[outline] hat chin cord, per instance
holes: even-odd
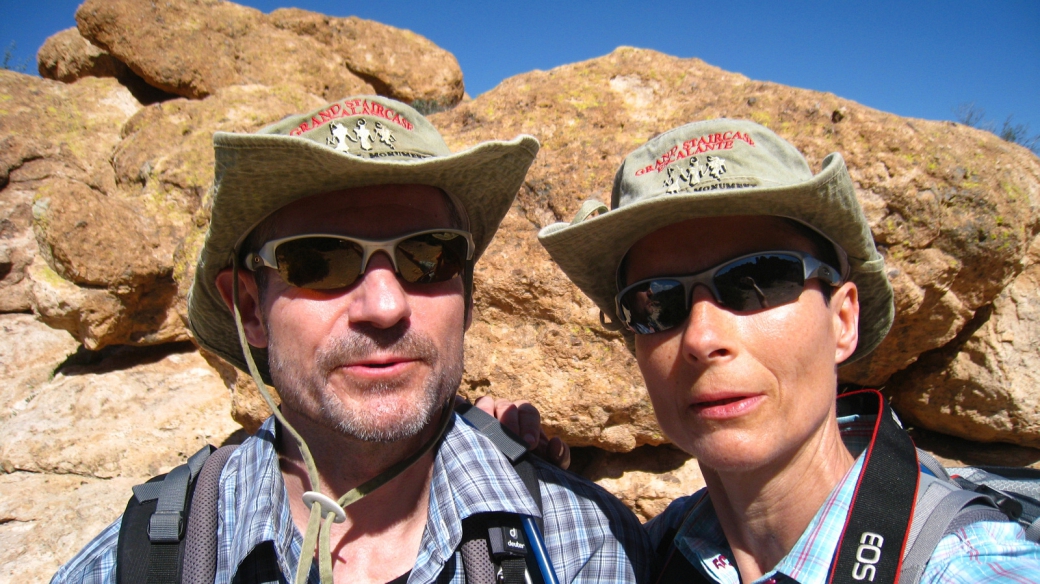
[[[310,485],[313,490],[305,492],[302,497],[304,503],[310,510],[308,523],[294,580],[294,584],[306,584],[316,546],[318,551],[320,580],[322,584],[333,584],[331,545],[331,528],[333,523],[343,523],[346,519],[344,508],[358,501],[373,491],[395,478],[432,450],[445,434],[452,420],[452,401],[448,400],[442,408],[440,425],[437,432],[418,451],[396,463],[375,477],[347,492],[336,501],[321,493],[319,478],[313,458],[304,440],[285,418],[270,394],[256,365],[246,338],[239,305],[239,260],[237,252],[233,259],[233,313],[241,348],[251,375],[259,391],[275,417],[296,442],[304,460]]]

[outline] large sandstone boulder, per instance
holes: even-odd
[[[573,442],[620,450],[660,441],[634,362],[618,335],[604,331],[598,321],[598,310],[565,279],[534,240],[537,229],[554,221],[569,221],[582,201],[592,197],[608,203],[613,174],[624,155],[652,136],[688,121],[719,117],[748,118],[768,126],[802,150],[817,170],[824,155],[837,150],[845,157],[896,290],[897,317],[892,333],[870,359],[841,370],[844,381],[877,385],[913,363],[922,353],[944,346],[1020,272],[1026,248],[1038,229],[1036,207],[1040,194],[1040,160],[1024,148],[1004,142],[992,134],[951,123],[911,120],[873,110],[833,95],[751,80],[692,59],[678,59],[647,50],[622,48],[602,58],[510,78],[491,91],[434,118],[455,149],[486,139],[528,132],[540,137],[544,146],[503,228],[478,268],[476,298],[480,316],[468,335],[467,383],[473,390],[532,399],[545,413],[550,428]]]
[[[944,346],[1015,277],[1037,226],[1035,206],[1040,188],[1040,165],[1031,153],[986,133],[954,124],[901,119],[830,95],[749,80],[702,63],[635,49],[623,49],[588,62],[517,76],[479,98],[433,118],[456,150],[485,139],[532,133],[543,139],[544,149],[477,273],[477,318],[467,338],[468,364],[463,393],[529,397],[543,410],[549,429],[573,443],[620,451],[663,442],[632,359],[619,335],[602,330],[596,309],[559,272],[535,240],[536,229],[553,221],[569,219],[584,198],[608,199],[612,173],[625,153],[651,136],[689,120],[723,116],[747,117],[769,125],[804,151],[815,166],[831,150],[844,153],[879,244],[888,259],[899,311],[893,333],[870,359],[842,371],[845,381],[878,384],[912,364],[921,354]],[[221,89],[205,100],[173,100],[144,108],[121,126],[104,182],[90,192],[59,183],[35,190],[36,230],[49,269],[79,288],[87,307],[35,305],[42,316],[95,348],[115,343],[147,344],[184,338],[183,298],[193,276],[190,269],[208,219],[206,195],[211,179],[211,133],[216,130],[248,131],[321,102],[319,97],[296,89],[238,85]],[[292,10],[275,14],[284,27],[318,36],[322,20]],[[52,278],[42,277],[37,298],[62,299]],[[76,235],[93,229],[92,224],[120,226],[86,240]],[[238,410],[264,412],[252,406]]]
[[[410,31],[355,17],[338,18],[294,8],[274,10],[269,16],[269,20],[275,27],[315,39],[327,50],[340,57],[346,68],[372,85],[376,92],[411,104],[421,110],[438,110],[452,107],[464,98],[464,87],[462,73],[454,56],[422,36]],[[337,95],[325,95],[330,100],[338,99]]]
[[[60,365],[77,350],[78,344],[67,332],[49,327],[27,314],[0,314],[0,380],[0,425],[10,418],[25,410]]]
[[[179,464],[205,443],[221,444],[239,428],[226,414],[231,402],[219,377],[188,343],[140,349],[111,349],[100,353],[76,352],[77,345],[67,333],[44,326],[28,315],[0,315],[0,456],[0,580],[12,582],[46,582],[57,568],[120,514],[130,494],[130,487]]]
[[[31,227],[31,217],[32,191],[17,183],[0,191],[0,313],[28,311],[31,307],[30,296],[31,281],[26,276],[26,271],[37,252],[37,245]]]
[[[74,86],[7,71],[0,71],[0,312],[28,311],[32,303],[31,281],[25,276],[37,253],[37,244],[32,228],[32,206],[41,193],[76,189],[80,192],[106,192],[114,189],[115,177],[108,157],[120,139],[119,128],[141,106],[128,90],[113,79],[86,79]]]
[[[99,353],[85,353],[82,364],[71,361],[62,367],[52,379],[38,386],[32,399],[14,415],[3,421],[0,436],[0,467],[5,473],[22,472],[69,474],[100,478],[123,476],[147,477],[166,470],[207,443],[221,443],[239,427],[228,416],[229,396],[219,377],[188,343],[144,348],[115,348]]]
[[[103,529],[115,520],[125,507],[133,486],[142,482],[142,478],[122,477],[99,479],[83,476],[17,472],[12,474],[0,474],[0,582],[48,582],[60,566],[67,561]]]
[[[451,106],[460,101],[464,93],[461,70],[453,56],[417,34],[357,18],[333,18],[297,9],[280,10],[268,16],[257,10],[221,0],[180,0],[147,4],[132,0],[87,0],[76,13],[79,32],[92,43],[109,52],[153,86],[187,98],[203,98],[226,86],[250,84],[295,86],[331,101],[349,95],[375,92],[409,102],[417,101]]]
[[[1040,292],[1040,238],[1036,238],[1030,247],[1025,269],[997,297],[991,305],[979,310],[954,341],[944,347],[924,354],[915,366],[893,377],[886,388],[897,408],[911,423],[934,430],[978,441],[1003,441],[1040,448]]]
[[[706,485],[697,461],[677,448],[668,445],[658,447],[644,446],[624,454],[605,452],[595,449],[574,450],[572,469],[593,480],[617,497],[644,522],[660,514],[675,499],[695,492]]]
[[[183,243],[196,244],[209,217],[202,201],[212,181],[212,133],[218,130],[248,132],[293,113],[321,105],[320,98],[294,88],[269,88],[261,86],[235,86],[222,89],[205,101],[177,99],[145,107],[114,129],[121,140],[107,147],[109,179],[101,188],[89,188],[73,181],[55,179],[35,189],[33,209],[34,225],[45,263],[32,267],[34,309],[48,324],[68,330],[92,350],[115,344],[155,344],[189,339],[183,315],[185,288],[179,288],[197,254],[195,246],[180,253]]]
[[[107,52],[92,44],[80,34],[76,28],[69,28],[49,37],[37,53],[38,69],[41,77],[69,83],[85,77],[118,77],[126,74],[129,70],[126,65]]]
[[[150,85],[115,57],[93,44],[82,36],[76,28],[70,28],[49,37],[37,53],[38,70],[41,77],[69,83],[85,77],[113,77],[125,86],[140,103],[149,104],[167,100],[177,96]]]

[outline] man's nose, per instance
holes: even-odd
[[[412,314],[408,295],[405,291],[389,257],[385,252],[375,252],[369,260],[364,272],[359,278],[359,282],[352,292],[347,315],[351,323],[366,323],[381,329],[391,328]]]
[[[682,343],[682,355],[686,361],[704,366],[731,358],[736,354],[732,327],[734,315],[720,306],[709,289],[702,285],[697,285],[691,293],[691,310],[683,326]]]

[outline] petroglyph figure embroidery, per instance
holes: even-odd
[[[375,122],[375,130],[379,140],[381,142],[391,149],[395,149],[394,142],[396,142],[396,137],[393,135],[391,130],[380,122]]]
[[[667,175],[663,185],[666,187],[666,193],[671,194],[675,194],[681,190],[681,186],[674,175],[674,168],[669,167],[667,170]]]
[[[353,137],[348,134],[346,135],[347,139],[360,144],[361,149],[367,151],[372,150],[372,133],[366,128],[366,120],[362,119],[358,119],[354,132],[355,136]]]
[[[337,122],[333,122],[329,127],[332,135],[327,138],[326,143],[329,145],[334,147],[336,151],[349,152],[347,141],[346,141],[348,130],[345,126]]]
[[[698,156],[689,157],[688,162],[688,168],[684,169],[676,175],[675,168],[667,167],[667,175],[663,183],[668,194],[675,194],[689,187],[693,187],[700,183],[702,179],[709,177],[718,181],[727,172],[725,159],[710,155],[703,158],[706,165],[702,166]]]
[[[716,180],[721,180],[721,176],[726,173],[725,159],[717,156],[709,156],[706,157],[707,165],[707,174]]]
[[[697,157],[692,157],[689,162],[689,168],[680,174],[680,179],[692,186],[700,182],[701,179],[704,175],[704,171],[699,162]]]

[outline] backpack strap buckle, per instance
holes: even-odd
[[[527,555],[527,545],[522,528],[515,526],[493,526],[488,528],[488,540],[491,554],[496,561],[506,558],[523,557]]]

